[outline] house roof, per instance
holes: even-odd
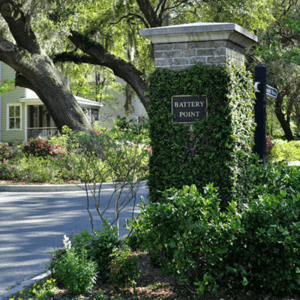
[[[74,96],[77,101],[81,107],[94,108],[98,108],[98,109],[104,105],[98,102],[83,98],[84,97]],[[44,103],[37,97],[25,97],[20,99],[19,98],[19,102],[33,105],[41,105]]]

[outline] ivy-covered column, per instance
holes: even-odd
[[[226,202],[234,197],[246,198],[248,189],[247,178],[248,166],[253,144],[254,123],[253,112],[255,95],[251,75],[245,71],[244,64],[245,59],[244,52],[245,48],[257,41],[257,37],[243,28],[235,24],[225,23],[196,23],[181,25],[146,29],[141,31],[141,36],[150,39],[154,46],[154,51],[156,71],[149,78],[149,95],[151,102],[148,114],[150,119],[150,135],[152,143],[152,156],[150,160],[150,174],[148,182],[150,193],[150,201],[160,201],[160,192],[172,187],[181,188],[185,185],[196,184],[200,190],[210,182],[219,187],[222,199]]]

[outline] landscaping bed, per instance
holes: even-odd
[[[133,234],[119,242],[116,227],[106,224],[104,231],[94,231],[92,235],[85,230],[80,234],[64,238],[65,248],[51,254],[50,265],[46,268],[52,271],[53,278],[49,277],[45,283],[41,281],[6,299],[153,299],[254,300],[296,300],[300,299],[300,222],[300,177],[299,168],[280,163],[268,164],[266,170],[254,156],[250,166],[251,170],[248,180],[253,188],[239,200],[229,202],[226,209],[220,207],[220,199],[218,189],[211,183],[199,190],[193,185],[179,189],[164,190],[158,203],[146,203],[142,199],[140,207],[141,213],[138,219],[131,220],[126,225],[132,228]],[[106,154],[112,165],[97,165],[100,156],[79,152],[78,143],[71,144],[74,151],[71,173],[77,175],[76,179],[47,180],[36,183],[28,180],[6,179],[0,181],[0,185],[55,184],[75,184],[79,182],[106,182],[113,177],[124,183],[129,178],[124,175],[129,162],[133,162],[131,168],[143,160],[137,178],[145,178],[147,170],[143,165],[151,152],[148,147],[130,142],[127,137],[122,142],[109,140],[109,145],[112,149],[106,148]],[[64,163],[66,157],[58,163]],[[101,137],[99,142],[106,142]],[[77,136],[78,142],[82,138]]]
[[[134,300],[138,299],[143,300],[157,299],[176,300],[174,299],[181,300],[193,299],[192,295],[180,295],[174,279],[172,276],[164,275],[161,269],[152,267],[149,258],[145,253],[136,251],[132,253],[139,258],[138,265],[139,263],[140,276],[137,280],[137,284],[136,288],[137,294],[134,294],[133,288],[129,286],[129,287],[120,288],[112,284],[105,284],[98,282],[91,292],[78,296],[73,295],[61,286],[58,290],[53,293],[48,299],[57,300],[67,300],[84,299],[93,300],[95,299]],[[228,294],[228,290],[223,288],[215,294],[207,293],[203,294],[199,299],[206,300],[284,300],[299,300],[300,298],[295,296],[285,297],[276,297],[269,295],[258,294],[250,290],[245,290],[235,295]],[[37,281],[36,286],[31,285],[22,291],[5,298],[2,300],[17,299],[41,299],[29,291],[37,288],[38,285],[42,286],[43,283],[51,277],[49,276],[43,280]]]

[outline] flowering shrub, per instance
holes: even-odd
[[[97,275],[97,267],[96,263],[92,261],[87,258],[87,251],[85,248],[81,248],[79,253],[77,253],[75,248],[72,245],[68,238],[64,235],[64,243],[66,250],[65,256],[62,256],[56,260],[54,265],[55,275],[58,279],[62,281],[65,287],[67,287],[68,291],[77,295],[84,293],[92,289],[96,281]]]
[[[152,152],[152,150],[150,146],[151,145],[141,144],[142,143],[138,144],[139,146],[147,152],[150,153]]]
[[[11,157],[12,157],[13,153],[13,149],[7,144],[9,143],[1,143],[0,141],[0,161],[4,162]]]
[[[62,135],[53,137],[49,140],[39,138],[29,140],[25,145],[9,146],[8,143],[0,143],[0,179],[33,182],[43,182],[48,181],[52,182],[73,180],[77,180],[81,182],[106,182],[119,181],[126,177],[128,180],[146,179],[148,175],[148,165],[151,152],[149,137],[145,134],[135,135],[129,129],[125,132],[121,131],[118,127],[114,127],[108,130],[104,128],[100,130],[95,138],[79,132],[75,132],[65,127]],[[88,143],[94,146],[92,152],[88,147]]]
[[[67,151],[65,147],[63,147],[54,144],[49,141],[42,139],[31,139],[24,145],[23,152],[28,155],[31,154],[35,156],[44,157],[50,156],[54,157],[59,155],[66,154]]]

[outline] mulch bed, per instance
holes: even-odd
[[[176,285],[174,277],[163,273],[161,269],[153,267],[150,263],[150,259],[146,253],[136,251],[132,254],[138,258],[138,267],[140,276],[136,281],[136,289],[137,293],[135,294],[133,289],[129,284],[122,288],[112,284],[106,283],[102,283],[101,280],[97,281],[95,288],[90,292],[77,297],[65,290],[63,286],[58,283],[59,290],[49,298],[52,300],[64,300],[87,299],[92,300],[96,299],[117,300],[121,299],[126,300],[148,300],[153,299],[158,300],[186,300],[190,299],[211,300],[299,300],[300,298],[292,296],[290,297],[274,297],[270,295],[264,295],[256,293],[248,289],[241,291],[236,295],[230,295],[228,289],[224,288],[220,288],[216,294],[206,293],[195,299],[191,293],[183,295],[181,293]],[[25,299],[24,294],[17,293],[9,297],[4,298],[3,300],[8,300],[12,298],[17,299]],[[98,294],[101,290],[105,295],[102,299]],[[38,299],[33,297],[29,299]],[[25,289],[29,291],[29,287]]]

